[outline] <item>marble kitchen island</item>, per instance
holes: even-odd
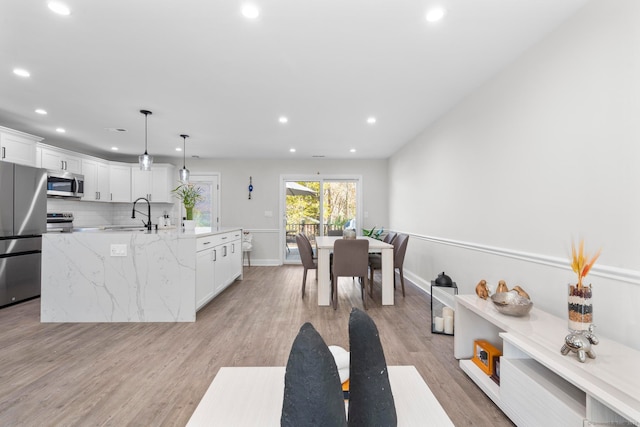
[[[47,233],[42,236],[42,254],[41,322],[192,322],[196,320],[196,311],[236,279],[242,278],[241,229],[236,228],[220,230],[198,229],[194,232],[184,232],[177,230],[139,231],[96,228],[90,231],[67,233]],[[201,247],[210,244],[212,255],[205,264],[197,257]],[[208,289],[214,289],[214,261],[219,261],[216,288],[197,303],[196,297]]]

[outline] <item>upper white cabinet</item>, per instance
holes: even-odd
[[[110,175],[109,164],[104,161],[89,159],[82,159],[82,173],[84,176],[84,195],[82,200],[107,202],[111,201],[110,186]]]
[[[110,170],[109,178],[110,182],[110,201],[115,202],[131,202],[131,166],[128,164],[124,164],[110,163]]]
[[[0,126],[0,160],[30,166],[36,166],[36,143],[42,140],[42,138],[31,135]]]
[[[171,203],[176,201],[171,194],[171,190],[174,188],[173,183],[177,180],[177,176],[174,176],[175,169],[173,165],[167,164],[153,164],[151,171],[141,171],[137,165],[132,166],[131,170],[132,174],[131,186],[132,190],[132,201],[142,196],[152,202],[158,202]]]
[[[42,146],[41,151],[41,167],[46,169],[55,170],[64,170],[69,172],[81,174],[82,172],[82,158],[69,151],[50,148]]]

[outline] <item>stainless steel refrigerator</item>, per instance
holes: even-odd
[[[46,170],[0,161],[0,307],[35,297],[40,295],[41,283],[41,261],[42,235],[46,230]]]

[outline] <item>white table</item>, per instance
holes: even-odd
[[[188,422],[186,427],[231,426],[237,427],[250,426],[280,426],[280,420],[283,400],[285,367],[222,367],[219,371]],[[453,427],[453,424],[414,366],[388,366],[390,384],[394,398],[399,427],[418,426]]]
[[[323,306],[330,306],[331,285],[330,280],[330,253],[333,251],[334,241],[343,237],[327,236],[315,237],[318,254],[318,305]],[[393,245],[384,242],[373,238],[359,236],[358,239],[365,239],[369,240],[369,253],[382,253],[382,305],[394,305],[394,297],[393,278],[394,274],[393,261]]]

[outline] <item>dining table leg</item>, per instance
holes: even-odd
[[[382,250],[382,262],[381,266],[382,282],[382,305],[394,305],[394,278],[393,255],[393,247]]]
[[[333,249],[325,248],[318,248],[318,306],[330,306],[330,300],[331,288],[330,279],[330,253]]]

